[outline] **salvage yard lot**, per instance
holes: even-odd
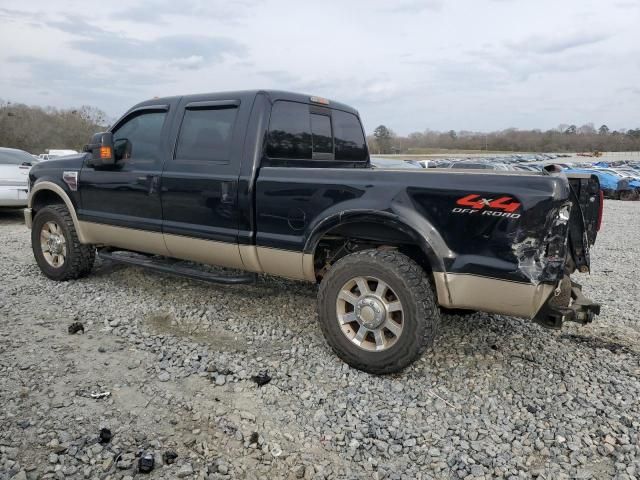
[[[435,348],[400,375],[376,377],[348,368],[329,350],[316,323],[314,286],[262,276],[257,286],[222,287],[154,274],[135,268],[97,262],[92,275],[80,281],[57,284],[42,276],[31,255],[29,236],[18,211],[0,213],[0,478],[126,478],[135,474],[136,456],[143,451],[154,453],[157,463],[149,478],[550,478],[639,478],[640,472],[640,291],[637,268],[640,255],[640,203],[605,201],[604,225],[592,254],[592,276],[577,275],[586,295],[603,304],[602,313],[591,326],[567,324],[562,331],[550,331],[523,320],[483,314],[444,317]],[[266,370],[273,380],[261,387],[250,378]],[[75,321],[83,323],[85,334],[69,335],[66,329]],[[100,428],[109,428],[114,436],[108,444],[98,442]],[[179,454],[174,465],[163,465],[162,455],[169,450]],[[111,392],[106,398],[94,399],[90,393]]]

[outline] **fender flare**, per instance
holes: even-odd
[[[427,257],[433,272],[445,272],[444,258],[456,256],[448,248],[434,227],[424,218],[420,217],[422,225],[416,225],[409,219],[388,211],[364,210],[357,209],[340,212],[327,217],[311,228],[311,232],[308,236],[304,248],[304,253],[313,256],[321,238],[332,229],[338,226],[362,221],[381,224],[387,227],[395,228],[406,234],[413,239]]]
[[[38,192],[47,190],[52,192],[61,198],[69,211],[80,243],[86,243],[84,235],[74,206],[66,191],[59,185],[51,181],[41,180],[43,181],[36,182],[29,192],[27,208],[29,212],[29,215],[32,215],[33,201]]]

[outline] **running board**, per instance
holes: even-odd
[[[243,284],[253,284],[257,282],[257,274],[253,273],[249,273],[244,275],[232,276],[219,275],[188,267],[176,265],[177,260],[169,259],[162,257],[152,257],[145,255],[128,252],[116,252],[105,250],[98,250],[97,255],[102,259],[124,264],[142,267],[151,270],[159,272],[211,283],[232,285]]]

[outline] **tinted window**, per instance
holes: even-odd
[[[31,155],[21,150],[9,149],[0,149],[0,164],[9,165],[21,165],[24,163],[29,163],[33,164],[37,163],[37,159],[36,159]]]
[[[335,140],[335,160],[366,160],[367,151],[365,138],[359,120],[355,115],[337,110],[333,110],[333,125]]]
[[[312,147],[314,156],[317,154],[326,154],[333,155],[333,141],[331,127],[331,118],[325,115],[311,114]]]
[[[231,143],[237,108],[220,108],[216,109],[186,109],[180,131],[176,153],[176,159],[185,160],[202,160],[228,163],[230,159]]]
[[[137,161],[141,163],[151,163],[160,162],[160,149],[161,133],[166,113],[164,112],[151,112],[140,114],[128,120],[113,132],[114,143],[119,140],[125,139],[129,140],[131,149],[126,158],[132,161]]]
[[[311,137],[309,113],[309,107],[305,104],[290,102],[279,101],[274,104],[271,116],[267,148],[267,155],[272,158],[310,159],[312,155]]]

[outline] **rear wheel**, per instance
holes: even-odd
[[[95,258],[95,248],[90,245],[84,245],[80,243],[70,214],[64,205],[50,205],[38,211],[34,219],[31,232],[32,248],[36,260],[42,272],[50,279],[61,281],[79,278],[86,275],[91,271]]]
[[[381,374],[398,372],[412,363],[433,343],[439,318],[439,313],[433,291],[423,270],[411,259],[396,251],[366,250],[343,257],[331,267],[321,282],[318,301],[318,310],[320,325],[329,344],[340,358],[353,367],[370,373]]]

